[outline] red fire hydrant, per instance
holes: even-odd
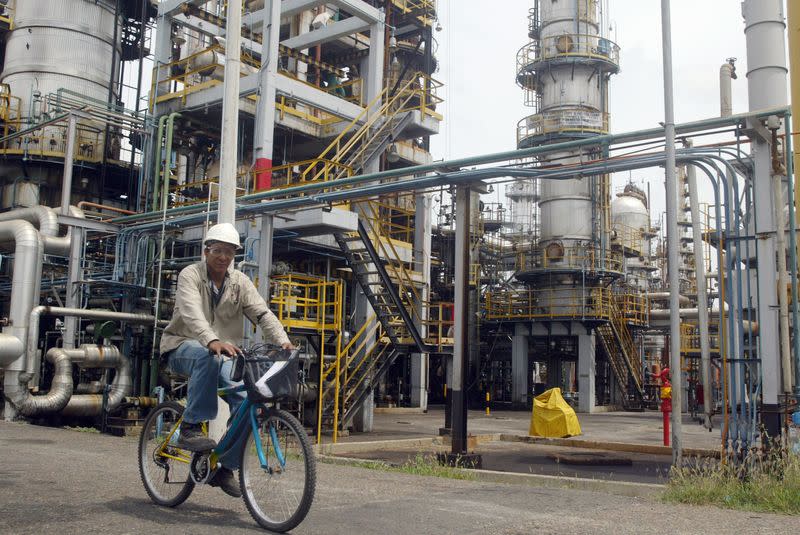
[[[661,407],[660,409],[663,416],[663,442],[664,446],[670,446],[670,417],[672,409],[671,396],[671,384],[669,380],[669,368],[665,367],[657,377],[661,378],[662,384],[660,391]]]

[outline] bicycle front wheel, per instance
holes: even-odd
[[[140,476],[146,492],[156,504],[169,507],[174,507],[184,502],[193,490],[194,484],[190,477],[191,452],[177,448],[173,444],[177,439],[176,431],[184,410],[180,404],[170,401],[161,404],[149,414],[143,426],[140,438],[138,455]]]
[[[314,497],[316,478],[316,463],[308,438],[300,422],[286,411],[272,409],[265,420],[259,423],[257,437],[251,430],[247,439],[243,442],[240,473],[240,485],[248,510],[261,527],[272,531],[285,532],[297,526],[307,515]],[[259,442],[266,462],[262,464],[258,451],[256,438]]]

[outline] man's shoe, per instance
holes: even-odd
[[[234,476],[233,471],[227,468],[221,466],[216,472],[208,484],[213,487],[219,487],[224,492],[231,497],[238,498],[242,496],[239,484]]]
[[[198,452],[209,451],[216,447],[216,442],[203,434],[201,424],[194,424],[183,422],[180,427],[180,434],[176,443],[176,447],[194,452]]]

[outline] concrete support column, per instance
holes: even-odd
[[[368,300],[359,285],[354,288],[354,320],[350,327],[352,334],[355,334],[360,327],[366,323],[373,310]],[[355,412],[352,418],[352,424],[355,431],[360,432],[371,432],[373,428],[374,398],[374,387],[372,392],[364,401],[361,408]],[[374,338],[366,343],[363,351],[367,352],[376,344],[376,340]],[[371,276],[370,279],[378,280],[376,276]],[[371,330],[371,325],[367,325],[367,331]]]
[[[579,395],[578,412],[587,413],[591,413],[595,407],[596,396],[595,391],[596,366],[595,357],[595,335],[591,329],[586,329],[584,334],[577,335],[578,343],[578,389]],[[578,330],[583,329],[583,327],[579,327]]]
[[[385,15],[381,14],[381,20],[370,26],[370,32],[369,55],[363,65],[364,89],[366,97],[365,104],[370,102],[380,94],[383,88],[384,64],[384,42],[385,30],[384,25]],[[381,104],[377,101],[373,109],[378,108]]]
[[[428,392],[429,382],[428,378],[429,362],[429,353],[411,353],[411,406],[427,410],[428,400]]]
[[[430,296],[431,244],[431,194],[420,194],[415,197],[416,208],[414,234],[414,269],[422,273],[423,285],[421,293],[423,303],[428,303]],[[411,406],[427,409],[429,381],[428,380],[429,360],[427,353],[411,353]],[[428,336],[427,327],[421,323],[429,318],[429,311],[427,306],[421,306],[419,311],[417,327],[424,340]]]
[[[259,82],[259,99],[256,113],[253,156],[256,190],[262,190],[271,188],[271,173],[274,142],[276,83],[279,55],[280,19],[281,0],[267,0],[265,4],[263,25],[262,48],[262,65]],[[273,216],[263,215],[260,222],[258,275],[259,292],[268,303],[270,296],[269,276],[272,262]]]
[[[267,0],[265,5],[263,25],[262,58],[262,65],[259,81],[259,97],[256,115],[254,139],[254,169],[256,190],[263,190],[271,188],[271,173],[273,150],[274,145],[276,84],[279,54],[280,12],[281,4],[280,0]]]
[[[169,82],[159,82],[170,77],[167,67],[162,67],[171,62],[171,51],[172,21],[171,16],[159,14],[157,18],[156,35],[154,54],[154,63],[156,67],[155,75],[158,82],[156,86],[156,96],[169,91]],[[160,105],[154,104],[153,115],[160,115],[158,109]],[[155,103],[155,98],[151,100]]]
[[[353,417],[352,424],[355,432],[372,432],[374,425],[374,400],[372,396],[369,396],[364,402]]]
[[[273,253],[273,241],[274,221],[273,216],[262,216],[260,220],[258,256],[258,289],[259,293],[268,303],[271,297],[269,279],[271,269]]]
[[[512,341],[512,374],[513,378],[512,387],[512,407],[519,408],[523,408],[527,406],[528,395],[532,386],[529,386],[528,373],[528,346],[530,331],[527,325],[518,322],[515,326],[515,330]]]

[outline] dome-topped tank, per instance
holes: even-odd
[[[643,232],[649,231],[650,221],[646,195],[639,188],[629,183],[622,192],[611,202],[611,213],[612,227],[616,233],[618,239],[623,246],[636,250],[641,250],[644,242]]]

